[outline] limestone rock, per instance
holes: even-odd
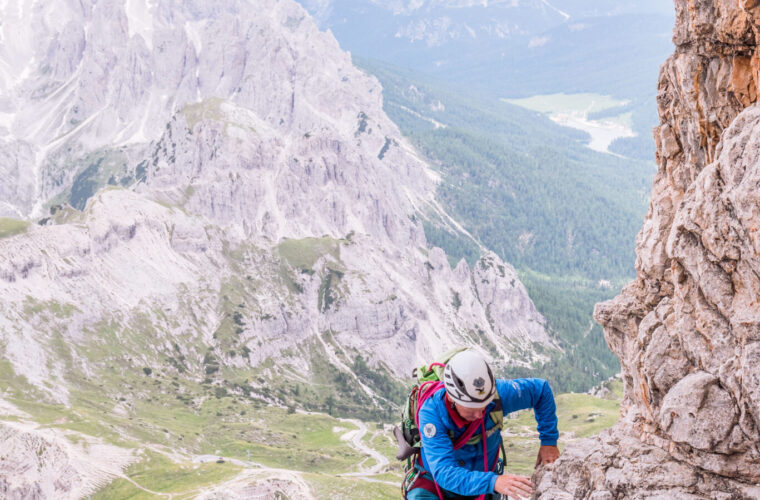
[[[760,486],[745,483],[717,475],[707,474],[689,464],[676,460],[662,447],[645,443],[633,435],[622,432],[620,428],[613,428],[592,439],[576,442],[565,449],[559,461],[538,471],[534,478],[538,490],[534,498],[545,500],[565,500],[588,499],[598,500],[629,499],[665,500],[674,499],[705,500],[754,499],[760,495]]]
[[[78,499],[93,493],[121,474],[121,469],[136,460],[132,451],[100,443],[92,438],[71,432],[84,443],[76,445],[67,439],[62,431],[51,429],[40,429],[27,423],[14,422],[0,424],[0,497],[10,500],[33,499]]]
[[[252,9],[247,1],[149,3],[106,1],[90,2],[34,2],[28,10],[4,4],[2,33],[20,34],[0,50],[0,67],[18,71],[0,74],[0,112],[8,133],[0,138],[0,174],[12,182],[0,184],[0,214],[35,214],[52,203],[54,212],[22,234],[0,241],[0,347],[16,372],[60,402],[68,402],[68,384],[45,388],[44,380],[74,378],[103,369],[108,360],[89,358],[83,347],[119,330],[119,349],[148,366],[164,363],[182,345],[189,375],[204,378],[205,349],[210,349],[223,365],[246,369],[273,358],[302,368],[317,358],[348,374],[357,353],[362,353],[371,367],[404,377],[414,365],[458,344],[476,344],[499,363],[528,364],[541,357],[512,355],[537,343],[552,347],[543,321],[512,268],[490,253],[472,269],[462,262],[453,271],[442,249],[428,249],[421,219],[437,207],[434,198],[437,175],[419,158],[383,111],[379,82],[358,70],[329,33],[321,33],[307,13],[292,0],[265,0]],[[54,204],[66,192],[80,195],[81,212]],[[98,176],[106,176],[110,186],[98,191]]]
[[[538,472],[537,498],[758,498],[760,494],[760,402],[758,398],[760,327],[760,270],[758,228],[760,224],[760,109],[757,105],[759,8],[756,1],[676,0],[677,21],[674,33],[676,51],[661,68],[658,99],[661,124],[655,131],[659,169],[653,185],[651,206],[637,240],[637,278],[615,299],[596,306],[595,319],[604,326],[607,342],[620,359],[625,391],[621,422],[598,437],[570,446],[555,465]]]

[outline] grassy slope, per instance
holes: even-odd
[[[26,231],[29,226],[29,222],[10,218],[6,218],[0,217],[0,239],[17,235],[22,233]]]
[[[243,469],[227,462],[220,464],[214,462],[201,464],[193,463],[189,461],[182,463],[174,462],[162,455],[153,452],[143,453],[143,459],[126,470],[125,475],[131,480],[117,479],[91,497],[98,500],[115,499],[143,499],[156,498],[161,496],[151,493],[170,493],[189,498],[200,488],[213,485],[230,479]]]
[[[247,461],[249,456],[254,468],[264,467],[279,468],[308,473],[307,481],[316,492],[334,486],[335,492],[356,490],[361,480],[349,478],[334,481],[336,474],[354,472],[364,457],[340,439],[342,434],[356,427],[328,415],[295,413],[283,408],[262,406],[246,399],[229,397],[208,398],[196,408],[183,404],[170,390],[166,393],[154,386],[150,402],[124,403],[125,413],[113,411],[121,402],[112,400],[95,391],[76,392],[72,407],[43,403],[29,397],[36,392],[22,377],[15,377],[5,362],[0,368],[0,379],[11,395],[7,400],[29,414],[42,426],[76,431],[101,438],[105,442],[118,446],[141,449],[140,460],[124,472],[130,480],[118,479],[96,494],[93,498],[156,498],[148,490],[159,493],[189,494],[204,486],[217,485],[236,476],[244,468],[229,462],[198,464],[192,458],[199,455],[215,455]],[[376,485],[372,491],[394,490],[386,485]],[[367,495],[359,498],[393,498],[390,494],[378,496]]]
[[[35,327],[46,333],[45,349],[62,367],[66,379],[50,382],[68,389],[71,406],[57,405],[15,373],[8,361],[0,361],[0,385],[3,397],[33,417],[38,424],[84,433],[121,447],[144,449],[140,461],[125,472],[138,486],[123,478],[114,482],[98,494],[97,498],[150,498],[154,492],[187,493],[231,478],[242,469],[228,464],[193,464],[194,455],[221,455],[253,462],[269,467],[308,472],[315,489],[331,485],[336,474],[354,472],[364,457],[339,438],[354,427],[326,414],[306,415],[294,412],[294,407],[325,411],[338,415],[370,417],[378,412],[343,374],[330,366],[319,342],[304,343],[276,364],[270,358],[255,368],[228,363],[257,347],[255,340],[246,343],[239,333],[253,314],[264,318],[268,313],[256,300],[256,291],[264,286],[259,280],[270,280],[289,294],[295,273],[310,271],[318,258],[328,257],[329,266],[341,268],[338,239],[287,240],[279,249],[279,258],[273,260],[272,276],[246,276],[246,269],[240,269],[239,278],[222,284],[220,308],[225,318],[211,343],[193,335],[166,339],[176,315],[169,317],[161,309],[137,311],[129,318],[91,324],[76,343],[65,340],[65,325],[78,310],[71,304],[27,298],[23,313]],[[391,397],[401,389],[385,371],[370,369],[359,357],[342,361],[366,372],[367,381]],[[348,478],[335,480],[336,491],[354,491],[361,480]],[[288,364],[299,359],[312,360],[313,374],[307,380],[299,364]],[[242,262],[253,249],[230,250],[230,259]],[[191,318],[192,298],[180,297],[184,309],[176,313]],[[371,492],[396,490],[381,484],[372,486]],[[89,359],[87,372],[82,371],[81,359]],[[329,332],[324,332],[325,343],[333,342]],[[383,498],[375,493],[360,498]]]
[[[22,377],[16,376],[7,361],[0,363],[0,381],[5,389],[4,398],[29,414],[42,426],[71,430],[98,437],[107,443],[140,450],[139,460],[125,471],[126,479],[117,479],[92,497],[99,499],[136,499],[159,498],[155,493],[172,493],[177,498],[190,498],[201,488],[226,482],[245,469],[244,464],[222,463],[194,464],[193,456],[212,455],[247,461],[250,452],[251,467],[258,469],[262,466],[300,472],[317,498],[352,499],[397,499],[402,467],[394,460],[395,446],[387,426],[368,422],[364,443],[388,457],[391,464],[383,473],[372,478],[382,482],[367,482],[359,478],[338,475],[372,466],[375,462],[352,448],[340,437],[355,426],[324,414],[305,414],[266,405],[254,399],[232,395],[213,397],[201,384],[194,386],[183,380],[177,387],[173,378],[157,374],[124,375],[119,382],[144,397],[112,397],[100,384],[111,385],[111,380],[102,378],[91,385],[81,381],[71,393],[72,407],[43,402],[45,398]],[[557,397],[562,446],[573,438],[589,436],[617,421],[620,387],[618,382],[612,399],[601,399],[582,394],[564,394]],[[527,411],[505,422],[505,432],[510,472],[530,473],[538,444],[532,413]]]

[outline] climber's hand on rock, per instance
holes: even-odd
[[[528,498],[532,493],[534,486],[529,477],[509,474],[503,474],[497,478],[494,488],[495,492],[512,497],[517,499]]]
[[[536,467],[539,465],[549,464],[553,463],[559,458],[560,454],[559,450],[557,446],[541,445],[539,450],[536,462]]]

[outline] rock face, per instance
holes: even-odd
[[[655,131],[659,169],[654,182],[651,206],[637,241],[637,279],[613,300],[596,306],[595,319],[604,326],[607,342],[620,359],[625,389],[621,422],[608,432],[570,448],[555,466],[539,471],[537,498],[711,498],[760,498],[760,340],[760,235],[760,109],[756,104],[760,66],[757,39],[760,22],[760,4],[755,1],[676,1],[677,21],[674,33],[676,52],[661,68],[658,99],[661,124]]]
[[[197,500],[241,500],[253,498],[297,498],[305,500],[316,500],[307,484],[296,474],[285,470],[266,471],[259,473],[247,471],[230,481],[212,487],[196,496]]]
[[[10,500],[59,498],[74,499],[81,498],[99,489],[121,475],[121,469],[137,459],[130,450],[102,444],[93,439],[75,432],[69,432],[72,438],[83,440],[82,444],[75,445],[59,430],[35,428],[31,425],[19,423],[0,424],[0,497]]]

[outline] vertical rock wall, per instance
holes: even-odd
[[[537,498],[590,498],[597,499],[650,498],[760,498],[760,243],[760,107],[756,106],[760,67],[757,42],[760,25],[760,0],[676,0],[675,52],[662,66],[658,89],[658,104],[661,123],[655,130],[658,170],[653,186],[651,206],[637,240],[637,278],[615,299],[597,306],[594,318],[604,326],[607,342],[621,360],[625,392],[621,423],[597,437],[569,446],[558,463],[537,473]]]

